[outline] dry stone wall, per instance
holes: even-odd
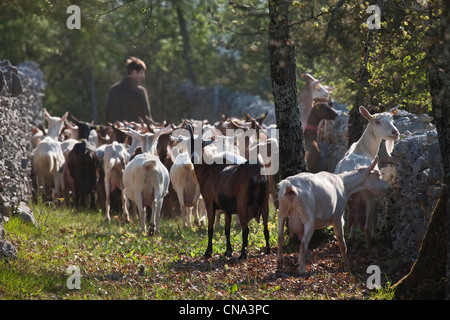
[[[22,207],[31,200],[32,193],[31,168],[31,146],[32,126],[37,124],[36,120],[40,122],[43,117],[43,105],[42,101],[45,84],[42,73],[35,62],[24,62],[16,67],[11,65],[8,60],[0,61],[0,257],[8,255],[14,256],[14,249],[5,239],[5,232],[2,225],[3,221],[8,219],[12,209]]]

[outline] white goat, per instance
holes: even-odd
[[[46,137],[50,137],[56,141],[58,140],[58,137],[62,129],[64,123],[68,116],[68,112],[64,112],[66,113],[60,118],[56,116],[52,116],[48,113],[46,109],[44,109],[44,119],[47,119],[48,124],[47,133]]]
[[[344,222],[343,215],[348,197],[354,193],[363,190],[379,195],[388,194],[388,185],[382,180],[380,171],[374,169],[379,158],[375,158],[374,162],[368,167],[340,174],[333,174],[328,172],[310,173],[302,173],[289,177],[279,183],[279,200],[278,229],[278,254],[277,261],[278,265],[282,266],[282,250],[284,238],[283,236],[285,220],[289,217],[289,228],[291,236],[296,233],[301,242],[298,262],[300,266],[299,270],[302,275],[305,271],[306,265],[306,256],[308,245],[314,230],[323,228],[332,225],[335,233],[344,263],[349,267],[349,261],[343,232]]]
[[[42,199],[46,202],[50,190],[52,194],[52,200],[55,201],[57,196],[57,191],[59,188],[58,172],[65,161],[65,159],[58,140],[58,136],[68,115],[67,111],[62,118],[56,117],[52,117],[44,108],[44,117],[48,122],[48,128],[46,137],[41,141],[33,151],[33,158],[32,163],[36,178],[37,194],[41,196],[41,187],[42,189]]]
[[[200,195],[200,187],[194,170],[194,166],[187,151],[178,154],[170,170],[170,178],[173,187],[177,194],[180,205],[183,222],[183,227],[191,227],[191,209],[194,216],[194,222],[199,225],[198,206],[198,202]]]
[[[132,200],[138,208],[140,223],[141,232],[146,232],[146,222],[147,206],[151,206],[152,217],[150,223],[149,234],[159,233],[159,219],[164,197],[168,194],[168,189],[170,180],[168,171],[156,155],[156,147],[159,136],[164,133],[170,133],[171,128],[167,127],[162,129],[155,134],[150,133],[140,134],[130,129],[130,134],[137,138],[141,141],[144,153],[138,155],[131,161],[127,165],[123,173],[124,192],[127,198]]]
[[[105,198],[106,221],[110,223],[110,194],[117,188],[122,190],[121,198],[122,202],[123,216],[124,221],[129,222],[130,220],[127,205],[127,201],[124,190],[123,175],[124,170],[128,162],[129,155],[126,147],[125,146],[114,141],[112,144],[109,144],[104,147],[103,162],[103,166],[105,175],[104,179],[106,200]]]
[[[371,115],[366,108],[360,106],[359,110],[362,116],[369,121],[368,125],[360,139],[353,144],[336,166],[335,173],[341,173],[354,170],[361,166],[367,166],[375,159],[378,153],[381,141],[386,139],[386,151],[389,156],[394,148],[394,140],[398,139],[399,133],[393,122],[392,116],[397,107],[393,108],[388,112],[379,113]],[[349,202],[348,224],[350,229],[350,239],[353,235],[353,224],[355,220],[365,221],[363,228],[365,230],[366,244],[370,248],[373,239],[375,238],[377,218],[376,209],[376,198],[366,192],[361,192],[360,194],[365,205],[365,214],[360,212],[361,208],[355,204],[358,200],[359,196],[355,195]]]

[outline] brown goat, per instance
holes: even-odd
[[[306,128],[304,128],[304,134],[306,154],[306,159],[308,166],[309,172],[314,173],[318,173],[318,166],[320,159],[320,153],[319,148],[317,143],[318,135],[318,128],[319,124],[322,119],[330,119],[332,120],[336,118],[337,114],[328,104],[324,103],[315,103],[309,116]]]
[[[217,209],[221,209],[225,211],[225,231],[227,246],[225,253],[226,256],[231,256],[233,250],[231,246],[230,236],[231,214],[238,214],[242,228],[242,246],[240,259],[247,257],[246,248],[248,244],[248,237],[249,231],[248,222],[254,217],[258,222],[262,214],[265,240],[266,242],[266,253],[270,252],[269,242],[268,219],[268,186],[267,177],[261,173],[262,164],[251,164],[248,162],[241,164],[218,164],[214,163],[209,165],[203,162],[198,164],[193,159],[194,168],[205,204],[208,218],[208,246],[204,256],[209,258],[212,254],[212,240],[214,224]],[[188,124],[188,130],[190,134],[191,150],[191,157],[193,157],[194,151],[194,138],[192,127]],[[207,143],[202,142],[202,147],[206,146]],[[202,138],[200,133],[198,139]]]

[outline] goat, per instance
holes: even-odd
[[[225,211],[225,232],[227,244],[225,254],[227,256],[231,256],[232,250],[230,239],[231,214],[238,214],[242,228],[242,245],[240,259],[246,258],[247,255],[246,248],[248,244],[248,238],[249,230],[248,223],[253,217],[259,222],[260,217],[263,216],[264,234],[266,242],[266,253],[270,252],[269,242],[268,219],[268,189],[267,178],[264,174],[264,169],[260,163],[254,164],[245,163],[241,164],[206,164],[204,161],[199,163],[195,156],[194,151],[195,142],[192,127],[188,125],[189,136],[191,147],[191,159],[194,164],[194,169],[200,186],[200,190],[205,203],[208,220],[208,245],[204,256],[208,258],[212,256],[212,240],[216,210],[221,209]],[[212,141],[202,142],[202,151],[204,146],[211,143]],[[202,139],[202,135],[198,135],[198,139]]]
[[[344,222],[343,215],[348,197],[359,191],[365,191],[379,195],[387,195],[389,187],[382,179],[380,171],[374,169],[378,160],[378,156],[370,166],[339,174],[335,174],[323,171],[315,174],[311,173],[301,173],[287,178],[279,183],[279,202],[280,206],[278,216],[278,253],[277,260],[278,266],[282,266],[282,250],[284,238],[283,236],[285,220],[289,217],[289,230],[292,237],[295,233],[301,241],[298,261],[300,274],[305,273],[308,244],[315,229],[320,229],[332,225],[335,233],[344,263],[349,267],[346,244],[344,238]]]
[[[175,142],[171,140],[171,134],[161,134],[158,140],[156,149],[160,160],[169,172],[175,161],[175,157],[172,152]],[[179,211],[177,204],[178,204],[176,191],[173,186],[173,183],[169,183],[169,191],[166,197],[165,197],[162,209],[161,214],[170,218],[175,218]],[[177,128],[172,124],[168,124],[166,131],[169,132]],[[156,123],[152,122],[152,126],[154,127]]]
[[[130,129],[130,134],[141,141],[144,153],[138,155],[127,164],[123,173],[124,190],[126,197],[134,202],[138,208],[140,223],[140,228],[142,232],[146,233],[146,216],[151,207],[151,211],[152,215],[150,223],[149,234],[152,235],[159,232],[159,223],[160,213],[164,198],[167,194],[170,180],[168,171],[155,154],[158,139],[161,134],[169,132],[167,128],[163,128],[155,134],[150,133],[140,134]]]
[[[381,141],[386,139],[386,151],[389,156],[394,148],[394,141],[399,138],[399,132],[393,123],[392,115],[398,107],[393,108],[388,112],[379,113],[371,115],[367,109],[360,105],[359,110],[361,115],[369,121],[368,125],[360,139],[351,146],[344,156],[338,163],[335,169],[335,173],[341,173],[353,170],[360,166],[366,166],[372,162],[376,157],[378,153]],[[350,230],[350,239],[353,235],[354,221],[360,221],[360,229],[365,232],[366,243],[367,247],[370,247],[375,237],[377,220],[376,209],[376,199],[367,192],[361,192],[360,194],[356,194],[350,199],[348,207],[348,216],[347,220]],[[365,213],[360,209],[365,207]]]
[[[109,144],[104,147],[103,160],[105,195],[105,201],[106,221],[110,223],[110,206],[111,202],[110,199],[111,193],[118,189],[122,190],[121,196],[123,215],[124,221],[129,222],[130,220],[127,206],[127,202],[124,191],[123,172],[128,162],[129,155],[125,146],[114,141],[112,144]]]
[[[328,104],[324,103],[315,103],[309,116],[307,123],[306,128],[304,128],[304,134],[306,159],[309,171],[309,172],[314,173],[318,173],[318,165],[320,161],[320,153],[319,148],[317,143],[318,135],[318,130],[319,122],[323,119],[336,119],[337,114]]]
[[[47,119],[48,124],[46,137],[51,137],[53,140],[57,141],[60,133],[62,129],[64,123],[68,116],[68,112],[65,112],[63,116],[60,118],[56,116],[52,116],[48,113],[46,109],[44,107],[44,119]]]
[[[32,163],[36,178],[37,194],[40,195],[42,190],[42,198],[44,201],[48,200],[49,193],[51,192],[53,201],[55,201],[58,193],[59,185],[58,173],[65,161],[58,137],[64,122],[67,119],[68,113],[67,111],[61,118],[57,117],[52,117],[44,108],[44,117],[48,122],[48,127],[47,134],[45,137],[37,146],[33,151],[33,158]]]
[[[90,206],[92,210],[95,206],[95,199],[94,192],[100,173],[100,163],[94,145],[84,139],[82,141],[74,145],[72,149],[68,154],[66,167],[69,171],[71,177],[73,178],[75,195],[75,206],[86,206],[87,196],[91,195],[91,201]]]
[[[313,104],[315,102],[330,102],[331,97],[329,96],[334,89],[327,86],[322,85],[319,80],[315,79],[314,77],[309,74],[301,74],[301,76],[307,80],[300,93],[299,98],[299,105],[301,117],[302,126],[302,130],[305,131],[309,116],[312,110]]]
[[[170,170],[170,179],[178,197],[184,227],[191,227],[191,208],[195,218],[194,222],[199,225],[198,208],[198,202],[200,195],[200,188],[195,174],[194,167],[187,151],[178,154]]]
[[[250,155],[256,155],[259,162],[264,165],[265,172],[267,176],[268,180],[269,188],[269,194],[271,195],[275,208],[278,209],[278,194],[276,185],[279,178],[278,177],[279,158],[278,149],[278,139],[276,135],[276,131],[272,129],[268,131],[273,137],[269,138],[268,136],[263,133],[260,133],[260,142],[257,144],[252,146],[247,150],[245,155],[247,159],[250,159]]]
[[[46,134],[46,132],[42,125],[37,125],[39,126],[33,126],[32,129],[32,135],[33,133],[31,140],[32,150],[34,150],[37,146],[39,142],[45,138]]]
[[[69,154],[73,149],[75,145],[79,143],[82,139],[86,139],[90,138],[90,131],[94,132],[95,127],[91,124],[79,120],[72,115],[71,116],[76,125],[72,124],[68,119],[65,120],[67,128],[64,132],[64,135],[68,138],[60,143],[65,159],[65,163],[62,167],[59,173],[60,192],[63,196],[65,205],[69,205],[69,195],[71,192],[72,198],[76,203],[75,182],[67,164]],[[84,147],[79,146],[78,152],[82,152],[76,157],[84,157],[86,152],[92,154],[92,150],[96,148],[98,144],[90,143],[88,149],[83,149]],[[86,200],[83,197],[78,200]],[[80,177],[80,179],[84,179],[87,177]],[[97,165],[96,166],[95,170],[98,170]],[[74,170],[78,170],[74,166]],[[91,155],[91,158],[96,156]],[[76,206],[80,204],[77,202]],[[91,176],[90,179],[94,179]],[[93,207],[92,203],[90,207]],[[91,195],[91,190],[89,192]]]

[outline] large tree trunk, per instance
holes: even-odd
[[[308,170],[305,159],[304,143],[297,94],[296,71],[295,46],[290,37],[289,30],[289,10],[290,2],[282,0],[269,0],[269,12],[270,16],[269,31],[269,45],[271,78],[277,127],[279,131],[279,179],[281,180],[289,176],[297,174]]]
[[[355,103],[353,107],[349,112],[347,137],[348,147],[349,149],[352,144],[358,141],[362,135],[364,129],[364,125],[367,121],[360,115],[359,110],[359,106],[363,106],[368,107],[366,99],[365,91],[368,85],[368,81],[370,78],[370,74],[367,67],[371,45],[370,46],[371,36],[371,32],[363,48],[363,61],[357,76],[358,89],[355,98]],[[374,111],[369,109],[370,112]]]
[[[444,186],[441,196],[435,208],[424,238],[418,257],[409,274],[402,279],[394,286],[396,299],[437,299],[450,298],[450,289],[448,283],[450,275],[449,267],[450,263],[449,247],[450,243],[449,235],[450,225],[450,202],[449,192],[450,174],[449,170],[450,166],[450,47],[450,2],[444,0],[444,4],[437,1],[429,5],[434,5],[434,14],[438,8],[442,8],[442,14],[438,25],[430,39],[432,45],[428,53],[429,62],[429,76],[430,92],[432,99],[433,114],[439,139],[439,143],[443,162]]]

